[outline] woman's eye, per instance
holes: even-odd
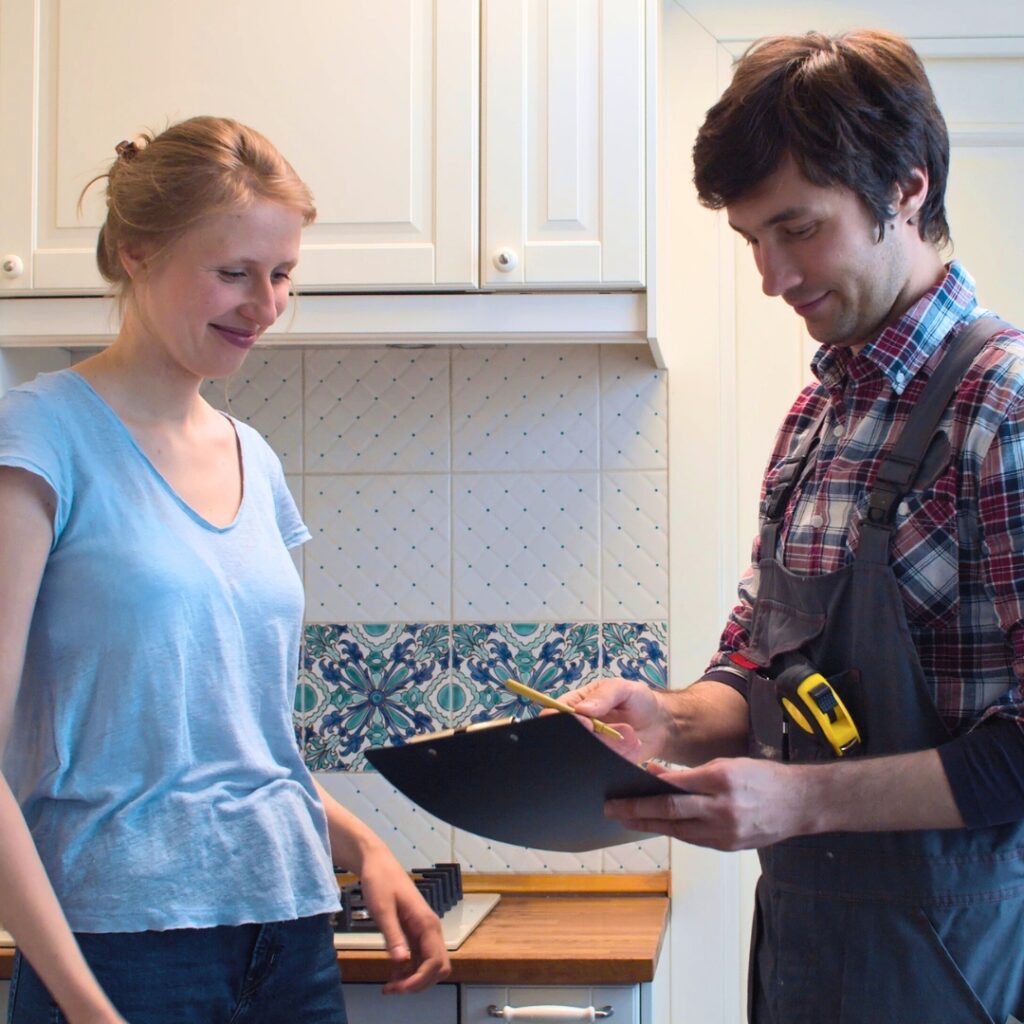
[[[245,272],[232,270],[223,269],[218,271],[219,276],[226,281],[234,281],[239,280],[245,277]]]

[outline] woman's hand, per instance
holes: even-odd
[[[371,829],[340,804],[314,779],[314,784],[324,804],[334,863],[354,872],[360,877],[365,903],[383,934],[392,964],[392,978],[384,987],[384,993],[407,993],[421,990],[444,979],[450,972],[450,962],[444,943],[439,920],[386,845]]]
[[[392,978],[383,988],[384,993],[408,993],[422,990],[444,979],[450,972],[450,964],[439,921],[411,880],[388,849],[381,843],[379,848],[365,857],[360,874],[363,895],[368,908],[384,936],[392,966]]]

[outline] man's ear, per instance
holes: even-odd
[[[894,217],[898,220],[902,220],[910,224],[915,224],[917,214],[927,197],[929,185],[929,177],[927,169],[923,167],[915,167],[910,173],[907,179],[896,186],[893,205]]]

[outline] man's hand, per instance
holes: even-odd
[[[652,765],[651,772],[689,792],[685,795],[657,796],[609,801],[605,806],[606,815],[622,821],[625,826],[640,831],[662,833],[692,844],[727,851],[762,847],[813,830],[814,823],[807,810],[806,773],[792,766],[747,758],[715,759],[695,769],[671,770]]]
[[[562,695],[559,699],[587,718],[596,718],[616,728],[623,736],[622,740],[601,736],[607,744],[623,756],[634,762],[643,761],[660,754],[667,743],[672,718],[662,708],[658,692],[640,682],[618,678],[600,679]]]
[[[389,850],[383,846],[364,861],[360,877],[367,906],[384,937],[392,964],[392,976],[382,989],[386,993],[408,993],[422,990],[444,979],[450,972],[450,962],[444,943],[439,920]]]
[[[900,755],[852,758],[821,763],[792,765],[743,757],[718,759],[689,770],[670,770],[653,766],[654,773],[688,791],[686,795],[660,796],[609,801],[605,806],[606,814],[637,830],[663,833],[693,844],[724,850],[759,848],[794,836],[836,832],[860,832],[960,828],[964,825],[936,750],[926,750]]]
[[[610,747],[636,763],[656,758],[680,764],[700,764],[716,757],[740,755],[746,752],[747,702],[735,689],[713,680],[699,680],[683,690],[661,690],[633,680],[608,678],[597,680],[563,695],[559,699],[587,717],[600,719],[624,734],[621,741],[601,737]]]

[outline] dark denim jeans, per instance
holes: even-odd
[[[130,1024],[346,1024],[341,982],[328,915],[283,922],[135,933],[80,933],[76,936],[86,959],[107,995]],[[8,1024],[62,1024],[66,1021],[29,963],[18,954],[12,971]]]

